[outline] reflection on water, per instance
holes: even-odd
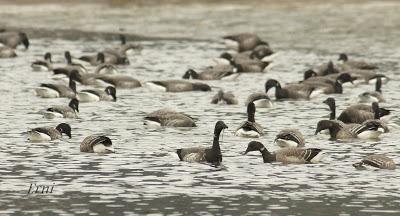
[[[285,15],[280,11],[270,11],[276,15],[271,22],[284,22],[297,30],[291,35],[280,35],[277,30],[269,32],[267,27],[259,30],[278,52],[273,64],[265,74],[242,74],[237,81],[208,81],[210,85],[234,92],[240,104],[231,106],[209,105],[211,98],[219,89],[214,87],[213,92],[174,93],[154,93],[142,88],[131,90],[118,90],[119,100],[115,103],[105,102],[80,104],[80,119],[64,120],[72,126],[72,138],[50,143],[28,143],[23,133],[30,128],[43,125],[55,126],[60,122],[42,118],[38,111],[51,105],[68,103],[68,99],[41,99],[33,96],[32,88],[43,82],[54,82],[48,72],[36,73],[31,71],[30,62],[41,57],[45,51],[51,51],[56,61],[61,62],[64,50],[71,50],[74,57],[117,44],[117,42],[89,41],[71,41],[60,39],[32,39],[32,49],[26,51],[18,50],[18,59],[0,59],[1,86],[0,109],[4,121],[0,126],[1,139],[0,152],[0,214],[9,214],[23,211],[33,214],[120,214],[138,213],[143,214],[157,213],[180,214],[227,214],[320,215],[342,214],[347,215],[377,214],[399,214],[399,173],[395,171],[355,171],[351,165],[365,155],[371,153],[383,153],[400,162],[398,143],[399,118],[393,118],[390,132],[377,141],[330,142],[325,135],[313,136],[317,121],[328,116],[327,106],[321,102],[327,97],[322,95],[310,101],[296,101],[276,102],[274,109],[257,109],[256,120],[265,127],[266,134],[259,139],[270,150],[276,150],[273,140],[278,131],[287,127],[298,127],[306,137],[306,146],[325,149],[327,156],[323,164],[299,165],[263,164],[260,154],[241,155],[250,140],[233,136],[234,129],[246,118],[244,102],[249,93],[263,90],[264,82],[269,78],[275,78],[285,83],[301,79],[303,71],[309,67],[336,58],[339,51],[350,51],[365,59],[379,63],[381,72],[394,79],[382,88],[388,103],[382,105],[398,112],[398,67],[396,58],[400,53],[397,47],[386,49],[392,43],[398,42],[398,37],[388,38],[386,43],[365,39],[359,40],[337,28],[323,30],[339,37],[328,39],[327,34],[315,35],[306,43],[294,43],[295,36],[306,42],[307,30],[292,23],[309,18],[310,14]],[[143,51],[129,56],[132,65],[118,68],[123,73],[129,74],[142,81],[180,78],[188,67],[199,69],[212,63],[211,58],[217,56],[225,47],[219,42],[196,42],[161,40],[140,42],[144,45]],[[174,150],[182,147],[211,145],[214,122],[224,120],[229,127],[225,132],[221,146],[224,157],[223,166],[217,168],[202,164],[179,162]],[[198,127],[191,129],[166,128],[161,130],[148,130],[144,128],[142,119],[147,113],[163,107],[175,108],[196,118]],[[79,143],[86,136],[95,133],[106,133],[115,143],[116,153],[107,155],[79,153]],[[339,110],[352,103],[358,94],[374,87],[365,85],[354,88],[346,88],[343,95],[336,95]],[[31,183],[48,185],[55,184],[53,194],[26,194]],[[232,16],[233,12],[229,12],[227,22],[238,23],[237,31],[246,29],[240,22],[240,17]],[[98,25],[100,29],[113,24],[120,14],[116,14],[106,22]],[[232,29],[211,30],[210,35],[217,37]],[[318,20],[326,9],[321,8],[310,16]],[[320,28],[319,23],[310,20],[309,27]],[[353,9],[345,9],[343,16],[352,16]],[[182,21],[180,28],[192,28],[187,22]],[[316,49],[312,44],[320,42],[323,49]],[[152,28],[151,31],[163,33],[163,28]],[[204,8],[199,8],[197,16],[204,15]],[[369,19],[361,13],[359,22]],[[391,29],[392,25],[390,17],[386,28]],[[254,19],[261,27],[265,21]],[[334,24],[339,26],[345,24],[345,20]],[[322,17],[338,21],[336,17]],[[255,9],[258,14],[266,13]],[[210,18],[217,15],[213,11]],[[78,90],[86,88],[78,85]]]

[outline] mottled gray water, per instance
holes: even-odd
[[[306,146],[321,148],[327,153],[324,163],[308,165],[263,164],[260,154],[241,155],[250,139],[234,137],[233,130],[246,118],[244,102],[249,93],[263,90],[264,82],[269,78],[276,78],[284,83],[302,79],[303,70],[335,58],[339,52],[346,51],[356,57],[378,63],[382,72],[393,79],[382,88],[388,103],[381,104],[399,113],[399,67],[397,62],[400,56],[398,22],[399,14],[394,12],[400,5],[392,2],[359,4],[310,5],[306,7],[266,7],[254,8],[244,5],[198,5],[185,9],[181,6],[143,8],[129,14],[129,7],[107,9],[104,14],[114,14],[108,19],[98,20],[99,13],[80,23],[64,18],[69,10],[63,7],[51,5],[34,8],[30,6],[9,6],[9,17],[18,10],[26,13],[8,21],[11,26],[20,19],[31,17],[21,26],[28,27],[30,22],[37,22],[39,27],[59,27],[54,23],[47,23],[45,19],[61,19],[56,22],[65,22],[65,27],[107,31],[117,22],[131,33],[141,32],[148,35],[181,36],[213,40],[212,42],[175,40],[141,41],[143,51],[129,56],[132,65],[119,68],[121,72],[131,75],[142,81],[180,78],[187,68],[200,69],[213,63],[211,59],[226,49],[218,37],[229,32],[256,31],[269,41],[277,53],[274,63],[264,74],[243,74],[235,81],[208,81],[210,85],[233,91],[240,101],[238,106],[209,105],[212,96],[219,90],[214,87],[213,92],[155,93],[142,88],[131,90],[118,90],[119,100],[115,103],[105,102],[80,104],[80,119],[64,121],[71,124],[73,138],[49,143],[28,143],[23,133],[34,126],[56,126],[60,120],[46,120],[36,112],[51,105],[68,103],[68,99],[41,99],[34,96],[32,89],[43,82],[55,82],[48,73],[31,72],[30,62],[41,57],[45,51],[52,51],[55,61],[62,62],[63,51],[71,50],[74,57],[115,45],[117,42],[33,38],[29,51],[18,50],[19,57],[15,59],[0,59],[0,109],[2,114],[0,156],[0,214],[67,214],[98,215],[167,214],[200,215],[209,214],[240,215],[249,214],[284,215],[400,215],[399,189],[400,177],[399,171],[357,171],[350,165],[368,153],[384,153],[399,162],[399,120],[395,116],[390,125],[391,132],[382,136],[381,140],[338,142],[328,141],[326,135],[314,136],[316,122],[328,116],[327,106],[321,103],[327,97],[322,95],[310,101],[278,101],[272,109],[257,109],[256,119],[267,131],[259,140],[270,150],[278,149],[272,141],[279,130],[289,127],[299,128],[306,137]],[[174,152],[176,148],[211,145],[213,128],[216,120],[224,120],[229,127],[224,134],[221,146],[223,154],[223,166],[217,168],[202,164],[180,162]],[[143,128],[143,119],[146,113],[169,106],[197,118],[198,128],[150,130]],[[79,143],[88,135],[98,133],[109,135],[116,147],[116,153],[105,155],[79,153]],[[356,96],[363,91],[372,90],[373,86],[364,85],[345,89],[343,95],[335,95],[339,110],[355,102]],[[26,195],[30,183],[55,185],[53,194],[37,195]],[[197,29],[193,24],[202,19],[207,27]],[[49,10],[48,15],[36,16],[38,10]],[[61,9],[59,17],[51,17]],[[90,22],[96,23],[96,27],[89,27]],[[142,17],[147,12],[153,16]]]

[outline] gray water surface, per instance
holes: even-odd
[[[19,57],[15,59],[0,59],[0,110],[2,114],[0,156],[0,214],[67,215],[123,215],[146,214],[203,215],[208,214],[241,215],[250,214],[285,215],[400,215],[400,175],[398,171],[375,170],[357,171],[350,165],[370,153],[382,153],[400,162],[398,142],[400,138],[397,113],[399,113],[399,69],[398,60],[400,56],[398,22],[400,16],[395,10],[400,4],[391,2],[375,3],[369,1],[363,4],[313,5],[299,8],[235,5],[219,5],[199,4],[183,11],[184,6],[167,6],[172,10],[161,10],[159,17],[153,16],[144,17],[139,15],[149,13],[161,7],[143,8],[137,13],[129,13],[129,7],[108,9],[103,12],[114,15],[99,21],[97,13],[81,23],[64,18],[68,10],[63,7],[45,4],[40,10],[49,9],[49,15],[35,16],[40,9],[27,5],[9,7],[9,15],[17,11],[26,11],[20,18],[10,19],[9,26],[25,17],[33,17],[20,25],[25,28],[36,19],[39,27],[56,28],[60,25],[43,22],[58,10],[67,11],[54,18],[68,27],[108,31],[116,22],[126,27],[127,32],[135,33],[140,29],[144,34],[171,37],[182,35],[200,40],[141,40],[144,50],[128,55],[132,65],[119,67],[121,73],[128,74],[142,81],[170,79],[179,79],[188,68],[201,69],[212,64],[212,59],[226,49],[218,38],[226,33],[245,31],[259,32],[277,52],[273,64],[262,74],[243,74],[235,81],[207,81],[213,88],[213,92],[156,93],[143,88],[117,91],[118,101],[80,104],[80,119],[46,120],[37,112],[52,105],[67,104],[68,99],[42,99],[34,96],[33,88],[44,82],[56,82],[49,72],[31,72],[30,63],[49,51],[53,52],[54,60],[62,64],[64,50],[70,50],[75,57],[117,45],[118,42],[36,38],[31,40],[32,47],[27,51],[17,50]],[[306,69],[337,58],[339,52],[349,52],[352,57],[377,63],[380,67],[379,71],[392,79],[383,89],[386,102],[380,105],[393,110],[394,116],[389,125],[391,131],[379,140],[340,142],[329,141],[325,134],[314,136],[317,121],[328,117],[329,112],[322,102],[328,96],[322,95],[309,101],[288,101],[276,102],[273,108],[256,110],[256,121],[265,127],[266,134],[259,139],[271,151],[279,149],[272,141],[281,129],[293,127],[300,129],[306,138],[306,147],[322,148],[327,153],[323,163],[300,165],[264,164],[259,153],[241,155],[250,139],[232,136],[234,131],[246,117],[244,102],[249,94],[263,90],[266,79],[273,78],[285,83],[301,80]],[[222,119],[230,127],[224,132],[221,144],[224,164],[218,168],[204,164],[180,162],[175,153],[176,148],[199,146],[211,146],[214,123]],[[167,128],[159,130],[143,128],[143,118],[147,113],[165,107],[184,112],[197,119],[198,127],[190,129]],[[29,143],[24,133],[30,128],[41,126],[55,126],[62,121],[72,125],[72,138],[48,143]],[[90,134],[105,134],[112,139],[116,149],[116,154],[99,155],[79,152],[79,143]],[[339,111],[356,102],[356,95],[375,88],[371,84],[345,88],[343,95],[335,95]],[[211,98],[220,88],[233,92],[239,100],[238,106],[210,105]],[[53,194],[26,194],[31,183],[48,185],[55,184]],[[207,23],[207,30],[195,27],[193,19]],[[176,22],[162,21],[162,17],[178,20]],[[88,26],[91,19],[96,23],[95,27]],[[78,85],[78,90],[89,88]]]

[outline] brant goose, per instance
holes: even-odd
[[[105,136],[96,135],[92,135],[87,137],[81,142],[80,147],[80,152],[97,153],[113,153],[115,152],[113,147],[111,139]]]
[[[206,162],[218,165],[222,162],[222,156],[220,148],[219,139],[220,133],[221,135],[222,130],[226,129],[229,127],[222,121],[218,121],[215,126],[213,144],[211,148],[196,147],[192,148],[186,148],[178,149],[176,152],[180,160],[180,161],[195,162]]]
[[[67,135],[70,139],[71,137],[71,126],[65,123],[61,123],[54,128],[52,127],[41,127],[35,128],[29,131],[28,132],[29,140],[33,142],[48,141],[59,139],[61,138],[63,133]]]
[[[235,134],[236,136],[247,137],[251,137],[256,138],[261,136],[262,134],[263,136],[263,127],[257,123],[255,121],[255,113],[256,109],[254,103],[250,102],[247,107],[247,113],[248,117],[247,121],[245,121],[236,129]]]
[[[322,159],[323,153],[321,149],[313,148],[306,148],[308,149],[300,148],[292,148],[294,147],[280,149],[272,153],[267,150],[262,143],[255,141],[250,141],[247,148],[244,154],[253,151],[260,151],[263,157],[264,163],[281,162],[286,164],[293,163],[299,164],[310,163],[318,163]]]

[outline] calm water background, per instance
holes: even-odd
[[[33,37],[29,51],[18,50],[18,59],[0,59],[0,109],[2,114],[0,156],[0,214],[67,214],[97,215],[114,213],[119,215],[148,214],[214,214],[234,215],[255,214],[280,215],[400,215],[400,175],[398,171],[355,171],[351,165],[365,155],[372,153],[384,153],[399,162],[399,120],[395,115],[390,124],[391,132],[382,136],[381,140],[342,142],[331,142],[326,135],[313,135],[317,121],[328,117],[327,106],[321,102],[327,97],[322,95],[310,101],[278,101],[272,109],[257,109],[256,120],[265,127],[266,134],[259,139],[270,150],[277,149],[272,140],[280,129],[291,127],[299,128],[306,137],[306,146],[325,149],[326,155],[324,163],[308,165],[263,164],[260,154],[241,155],[250,140],[233,136],[234,129],[246,118],[244,102],[250,93],[263,90],[264,82],[269,78],[276,78],[283,83],[301,80],[303,70],[329,60],[336,60],[339,52],[347,52],[353,57],[379,63],[379,71],[393,79],[382,88],[387,101],[382,106],[391,108],[396,116],[399,111],[399,89],[400,27],[400,3],[392,1],[357,1],[351,2],[337,1],[327,4],[313,1],[279,4],[274,1],[253,1],[249,4],[207,3],[137,5],[129,4],[120,6],[106,3],[17,5],[6,3],[0,5],[0,24],[7,27],[39,28],[50,32],[55,29],[73,29],[87,31],[116,32],[123,27],[127,33],[161,37],[166,39],[139,41],[144,47],[142,52],[129,55],[131,66],[118,68],[122,73],[129,74],[142,81],[165,79],[179,79],[187,68],[201,69],[212,64],[211,59],[226,49],[219,37],[226,34],[246,31],[255,32],[268,41],[277,53],[274,63],[264,74],[243,74],[235,81],[208,81],[214,92],[154,93],[142,88],[117,91],[118,99],[116,103],[105,102],[81,104],[79,120],[47,120],[36,112],[49,106],[68,103],[68,99],[41,99],[34,96],[32,89],[43,82],[55,82],[47,72],[31,72],[30,62],[40,58],[47,51],[52,51],[55,61],[62,63],[64,50],[70,50],[75,57],[117,45],[118,41],[105,41],[71,40],[49,34],[47,38]],[[211,145],[213,128],[216,120],[224,120],[229,127],[222,138],[223,166],[217,168],[202,164],[179,162],[174,150],[183,147]],[[197,119],[198,128],[150,130],[143,128],[143,118],[147,113],[165,107],[170,107],[189,114]],[[34,126],[56,126],[61,121],[71,123],[73,138],[49,143],[30,144],[23,133]],[[107,134],[116,146],[116,153],[105,155],[79,153],[79,144],[88,134]],[[371,84],[344,89],[344,95],[335,95],[339,111],[353,103],[360,92],[374,89]],[[239,98],[239,105],[227,106],[208,104],[217,90],[216,86],[232,92]],[[25,195],[31,183],[50,185],[55,182],[54,194],[40,195]],[[190,42],[179,38],[191,38]]]

